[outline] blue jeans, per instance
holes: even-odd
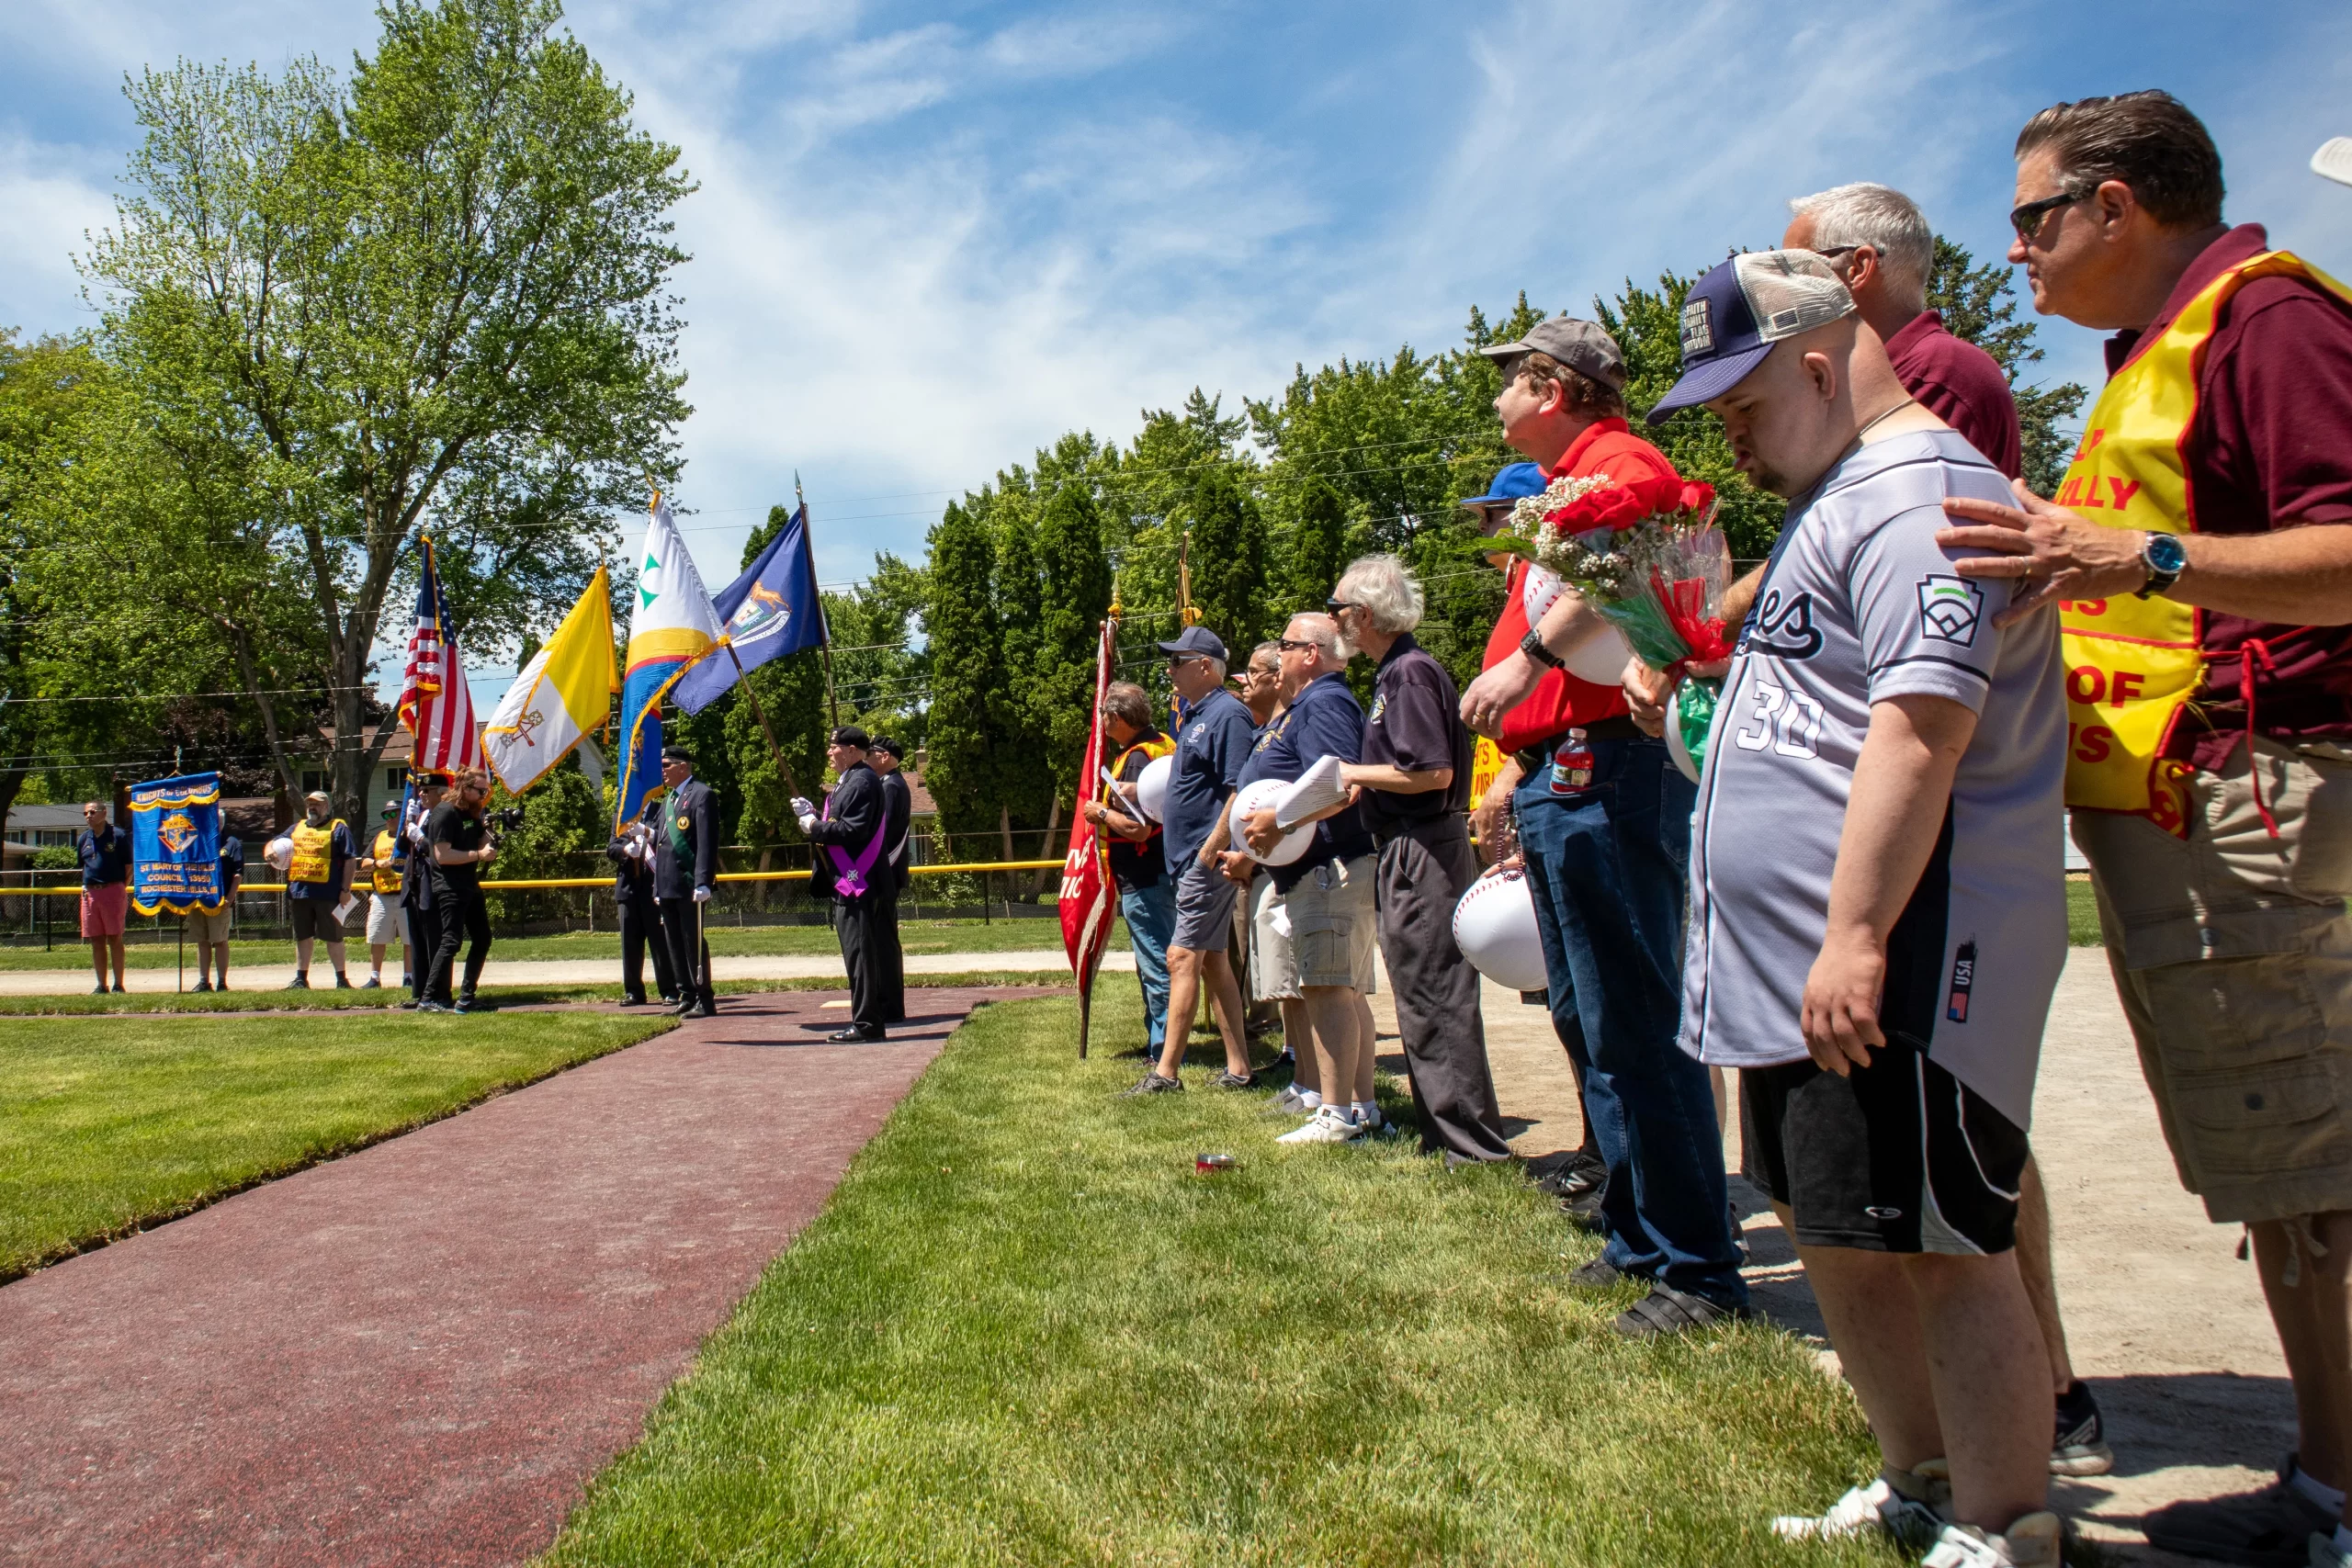
[[[1145,1005],[1149,1046],[1156,1055],[1164,1041],[1170,990],[1167,950],[1176,921],[1175,886],[1167,875],[1148,887],[1121,890],[1121,911],[1129,930]]]
[[[1590,741],[1594,774],[1587,788],[1556,794],[1548,764],[1522,783],[1513,797],[1544,946],[1555,1029],[1585,1074],[1585,1108],[1609,1173],[1600,1205],[1607,1241],[1602,1258],[1623,1272],[1651,1279],[1729,1307],[1747,1301],[1729,1223],[1721,1141],[1706,1068],[1678,1047],[1690,819],[1696,794],[1657,739]]]

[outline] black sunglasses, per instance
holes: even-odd
[[[2030,243],[2036,238],[2049,213],[2085,199],[2093,191],[2075,190],[2064,192],[2012,209],[2009,217],[2010,224],[2020,238]]]
[[[1310,640],[1299,640],[1282,638],[1277,641],[1278,648],[1283,652],[1318,649],[1319,645]]]
[[[1325,608],[1326,612],[1335,615],[1345,610],[1363,607],[1361,602],[1352,602],[1341,601],[1335,598],[1327,598]]]

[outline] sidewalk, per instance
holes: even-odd
[[[0,1561],[56,1568],[161,1563],[509,1564],[546,1548],[588,1479],[638,1436],[647,1413],[770,1261],[817,1213],[854,1156],[974,1006],[1043,992],[1019,989],[910,992],[914,1018],[883,1045],[828,1046],[809,1025],[839,1027],[839,1000],[816,992],[766,995],[356,1154],[308,1169],[0,1288]]]
[[[2109,1426],[2117,1473],[2053,1483],[2052,1499],[2096,1540],[2120,1546],[2133,1562],[2188,1563],[2146,1548],[2133,1525],[2143,1513],[2164,1503],[2263,1485],[2294,1440],[2292,1393],[2253,1267],[2234,1259],[2239,1229],[2211,1224],[2176,1177],[2100,949],[2071,949],[2044,1043],[2032,1136],[2051,1197],[2060,1301],[2078,1374],[2093,1382]],[[1482,994],[1490,1059],[1512,1145],[1532,1159],[1575,1147],[1582,1129],[1571,1077],[1545,1011],[1489,983]],[[1761,1195],[1735,1179],[1754,1260],[1747,1273],[1758,1307],[1782,1325],[1819,1339],[1820,1319],[1800,1267]],[[1390,998],[1375,997],[1385,1066],[1403,1077]],[[1731,1170],[1739,1167],[1736,1117],[1725,1151]]]
[[[987,973],[1069,972],[1069,960],[1063,949],[1057,948],[989,953],[908,954],[905,973],[933,975]],[[484,966],[481,984],[488,986],[619,984],[618,959],[500,962],[494,958]],[[712,957],[713,976],[719,981],[829,978],[846,984],[846,972],[837,954]],[[86,967],[75,970],[0,971],[0,996],[78,995],[91,991],[92,976]],[[254,966],[231,970],[232,981],[241,990],[267,991],[282,987],[292,974],[289,967]],[[171,993],[177,987],[175,970],[127,970],[126,991],[136,994]],[[1115,948],[1103,954],[1102,973],[1133,973],[1135,960],[1130,951]]]

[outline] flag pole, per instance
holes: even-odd
[[[730,639],[723,643],[738,674],[738,686],[744,694],[770,745],[788,792],[796,795],[799,794],[797,782],[762,705],[748,680],[748,673],[741,665]]]
[[[825,672],[830,728],[836,729],[840,727],[833,668],[830,645],[830,626],[823,615],[820,593],[814,581],[814,548],[813,535],[799,474],[795,469],[795,489],[797,508],[801,517],[808,550],[812,592],[816,595],[820,619],[824,627],[825,637],[820,648]]]

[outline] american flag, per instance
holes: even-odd
[[[480,734],[462,663],[454,636],[444,636],[444,609],[430,540],[426,540],[413,627],[409,643],[404,685],[397,705],[398,715],[414,738],[410,766],[415,770],[445,770],[482,765]]]

